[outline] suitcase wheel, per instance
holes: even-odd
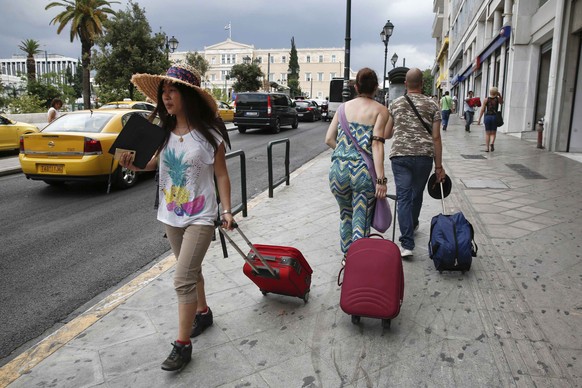
[[[268,292],[263,290],[260,290],[263,295],[266,296]]]
[[[385,328],[390,328],[391,322],[391,320],[389,319],[382,319],[382,327]]]
[[[304,303],[308,303],[309,299],[309,295],[310,293],[308,290],[304,295],[302,299],[303,299]]]
[[[352,315],[351,318],[351,322],[354,324],[358,324],[360,321],[360,316],[354,315]]]

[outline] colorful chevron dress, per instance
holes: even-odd
[[[351,139],[338,122],[337,146],[332,154],[332,163],[330,168],[329,177],[330,188],[340,207],[340,235],[342,252],[345,254],[353,241],[369,235],[375,199],[375,187],[372,182],[368,168],[358,149],[353,145]],[[373,132],[373,125],[364,125],[350,121],[348,128],[363,150],[371,155],[371,139]]]

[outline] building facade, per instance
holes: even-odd
[[[45,74],[56,74],[57,77],[60,77],[60,83],[66,83],[65,77],[68,70],[72,75],[76,74],[77,68],[79,61],[76,59],[55,54],[44,53],[35,56],[37,79],[41,79]],[[26,77],[27,72],[26,61],[26,55],[14,55],[8,59],[0,59],[0,74],[3,84],[12,87],[22,87],[24,84],[21,77]]]
[[[503,111],[505,123],[499,130],[516,136],[529,137],[538,129],[536,125],[543,118],[543,146],[551,151],[582,152],[582,2],[570,0],[434,0],[433,7],[435,18],[433,26],[433,36],[436,40],[436,58],[433,70],[436,91],[439,95],[448,90],[461,101],[470,89],[478,97],[485,98],[491,85],[498,87],[504,98]]]
[[[204,76],[204,87],[211,89],[222,89],[231,96],[233,81],[228,76],[233,65],[242,63],[246,61],[257,61],[266,78],[271,83],[275,83],[283,89],[287,89],[287,81],[289,62],[290,48],[282,49],[257,49],[253,46],[228,39],[224,41],[204,48],[199,54],[203,55],[211,66]],[[335,77],[343,77],[344,71],[343,63],[344,59],[344,48],[297,48],[298,61],[300,69],[299,76],[300,87],[304,95],[309,98],[324,99],[329,96],[330,80]],[[184,60],[187,52],[177,52],[170,54],[171,60]],[[351,77],[355,77],[354,73],[350,71]]]

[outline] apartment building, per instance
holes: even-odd
[[[257,49],[252,45],[244,44],[228,39],[216,44],[204,47],[204,51],[200,52],[210,64],[210,68],[205,75],[204,86],[208,88],[223,89],[230,95],[232,88],[233,81],[227,77],[233,65],[256,60],[269,82],[273,82],[285,89],[287,85],[288,70],[289,64],[290,48]],[[343,77],[344,69],[343,65],[344,55],[344,48],[297,48],[298,59],[300,70],[299,75],[300,87],[304,95],[309,98],[324,99],[329,96],[329,90],[330,80],[335,77]],[[188,52],[176,52],[171,54],[171,60],[183,60]],[[355,73],[351,72],[351,77],[355,77]]]
[[[582,3],[578,1],[563,0],[433,0],[434,19],[432,36],[436,39],[435,62],[433,69],[436,92],[441,94],[448,90],[461,101],[470,89],[479,97],[486,98],[489,87],[497,86],[505,100],[503,107],[505,123],[499,131],[530,138],[541,118],[544,122],[543,146],[550,151],[582,152]]]

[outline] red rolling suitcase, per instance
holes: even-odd
[[[237,225],[235,228],[251,249],[249,253],[245,254],[231,238],[225,230],[219,227],[219,230],[244,259],[245,263],[243,267],[243,271],[259,288],[263,295],[270,293],[299,297],[307,304],[310,289],[312,270],[310,266],[302,254],[298,249],[291,247],[270,245],[252,244]]]
[[[366,317],[382,319],[382,327],[390,327],[391,320],[399,314],[404,294],[404,278],[402,262],[399,248],[394,242],[384,239],[381,235],[373,234],[368,237],[362,238],[353,242],[348,250],[344,268],[343,283],[338,282],[341,286],[340,307],[346,313],[351,315],[352,323],[356,324],[360,322],[360,317]],[[396,200],[395,195],[388,195],[389,198]],[[394,213],[394,222],[397,217]],[[395,228],[395,221],[392,227]]]

